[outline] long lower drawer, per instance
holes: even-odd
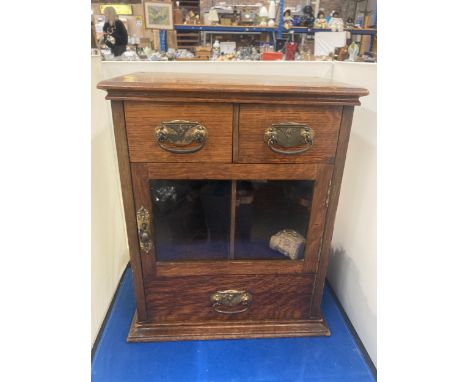
[[[148,283],[145,289],[148,317],[150,321],[165,322],[179,322],[263,320],[308,319],[310,315],[310,306],[315,275],[311,274],[291,275],[273,275],[244,275],[176,277],[162,277]]]

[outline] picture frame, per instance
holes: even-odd
[[[172,2],[145,2],[144,4],[145,22],[146,28],[150,29],[173,30],[173,23]]]

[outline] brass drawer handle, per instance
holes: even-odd
[[[222,291],[218,291],[212,294],[210,298],[214,310],[219,313],[228,314],[232,314],[245,312],[249,307],[252,301],[252,296],[249,292],[236,290],[226,290]]]
[[[273,152],[284,155],[295,155],[303,153],[310,149],[313,141],[314,132],[309,126],[303,123],[288,122],[286,123],[271,124],[273,125],[265,131],[264,141]],[[306,146],[302,148],[293,150],[283,150],[282,148],[301,146],[302,145]],[[281,148],[274,147],[279,145]]]
[[[151,238],[151,226],[150,215],[148,211],[142,206],[137,212],[137,220],[138,234],[140,246],[140,249],[146,253],[150,251],[153,245]]]
[[[161,148],[169,152],[177,154],[187,154],[196,152],[202,149],[207,139],[207,131],[205,127],[197,122],[182,120],[174,120],[172,121],[163,121],[155,130],[155,138]]]

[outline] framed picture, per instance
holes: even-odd
[[[157,29],[172,30],[173,28],[172,2],[145,2],[145,18],[146,28]]]

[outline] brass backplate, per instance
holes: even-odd
[[[230,314],[235,313],[240,313],[246,311],[249,307],[252,301],[252,295],[248,292],[241,290],[223,290],[212,294],[210,297],[214,310],[220,313]]]
[[[151,238],[151,221],[149,211],[142,206],[137,212],[137,219],[138,233],[140,245],[141,250],[147,253],[151,250],[152,246],[153,246]]]
[[[275,142],[278,146],[285,147],[293,147],[306,144],[310,144],[312,140],[313,136],[313,132],[311,128],[307,125],[303,123],[289,122],[281,123],[272,124],[271,128],[268,129],[265,135],[266,140],[274,135]]]
[[[167,151],[180,154],[187,153],[192,153],[201,149],[206,141],[208,133],[205,127],[198,122],[183,120],[173,120],[171,121],[163,121],[155,130],[155,137],[160,147]]]

